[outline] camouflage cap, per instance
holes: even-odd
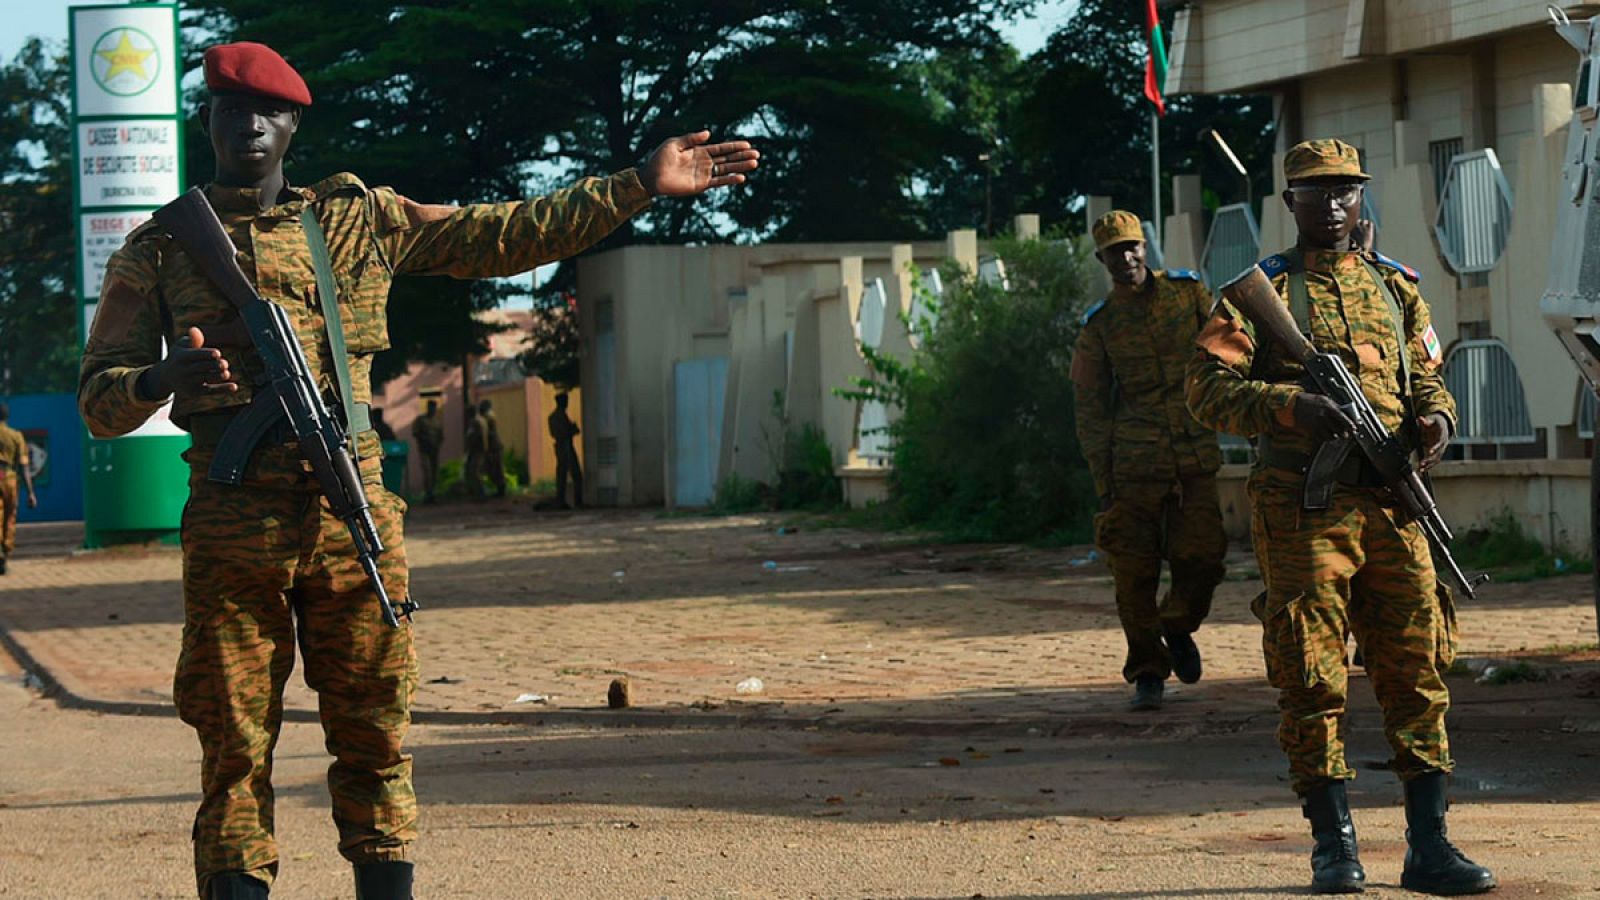
[[[1319,139],[1299,143],[1290,148],[1284,156],[1284,171],[1286,179],[1291,182],[1298,179],[1329,176],[1341,176],[1363,181],[1369,180],[1370,176],[1361,170],[1359,152],[1352,146],[1338,139]]]
[[[1139,218],[1132,213],[1122,210],[1114,210],[1105,214],[1096,220],[1091,229],[1096,251],[1102,250],[1111,245],[1129,241],[1145,241],[1145,236]]]

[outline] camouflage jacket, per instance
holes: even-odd
[[[1310,335],[1318,351],[1337,353],[1357,379],[1385,426],[1398,434],[1411,432],[1400,382],[1400,352],[1407,353],[1410,404],[1416,417],[1442,412],[1455,427],[1455,406],[1439,371],[1442,356],[1425,301],[1418,291],[1416,273],[1404,265],[1373,253],[1363,259],[1356,252],[1304,252]],[[1253,328],[1230,304],[1220,301],[1198,341],[1189,369],[1187,397],[1195,416],[1218,430],[1244,436],[1268,435],[1275,449],[1310,454],[1313,440],[1293,430],[1293,404],[1305,378],[1304,368],[1274,349],[1258,353]],[[1286,305],[1289,301],[1289,267],[1285,256],[1274,256],[1261,263]],[[1397,336],[1386,290],[1397,300],[1404,323],[1403,341]],[[1366,265],[1378,271],[1384,284],[1375,283]]]
[[[418,417],[414,422],[412,428],[412,436],[420,451],[426,453],[437,453],[442,444],[443,434],[443,428],[437,413],[431,416],[426,414]]]
[[[338,174],[307,188],[290,188],[294,198],[262,212],[256,190],[209,186],[207,196],[236,247],[239,264],[263,298],[285,308],[312,369],[335,408],[335,376],[309,250],[299,216],[309,203],[326,234],[337,287],[355,402],[369,403],[371,355],[388,347],[386,307],[392,277],[402,274],[476,278],[510,276],[577,253],[596,243],[651,201],[634,169],[605,178],[589,178],[546,197],[462,207],[418,204],[386,187],[368,188],[352,174]],[[135,230],[108,262],[100,300],[82,361],[78,394],[80,413],[95,437],[114,437],[135,429],[166,401],[144,401],[134,391],[139,375],[162,358],[162,346],[195,325],[208,334],[235,331],[242,346],[223,347],[240,389],[237,393],[178,397],[172,421],[185,428],[191,415],[247,405],[263,365],[241,328],[235,308],[168,234],[152,221]]]
[[[1172,270],[1163,272],[1152,271],[1143,290],[1115,284],[1109,297],[1086,312],[1070,368],[1076,388],[1076,419],[1078,438],[1100,496],[1109,496],[1116,481],[1159,480],[1215,472],[1221,461],[1215,433],[1195,420],[1184,403],[1184,371],[1196,337],[1212,310],[1212,298],[1194,271]]]
[[[27,441],[21,432],[4,423],[0,423],[0,470],[20,471],[28,466],[30,459]]]

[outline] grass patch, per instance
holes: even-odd
[[[1541,542],[1526,532],[1514,514],[1508,508],[1493,516],[1485,527],[1474,527],[1458,537],[1452,545],[1452,552],[1464,571],[1491,571],[1495,581],[1503,583],[1526,582],[1561,575],[1593,572],[1592,559],[1571,553],[1561,546],[1548,551]]]

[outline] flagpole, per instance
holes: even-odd
[[[1159,114],[1153,107],[1150,113],[1152,152],[1151,176],[1152,182],[1152,202],[1153,214],[1152,225],[1156,243],[1164,255],[1164,245],[1162,241],[1162,232],[1163,228],[1162,213],[1160,167]]]

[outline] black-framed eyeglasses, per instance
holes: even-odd
[[[1356,204],[1360,199],[1363,187],[1359,184],[1327,185],[1301,185],[1288,188],[1294,204],[1298,206],[1320,206],[1332,203],[1342,207]]]

